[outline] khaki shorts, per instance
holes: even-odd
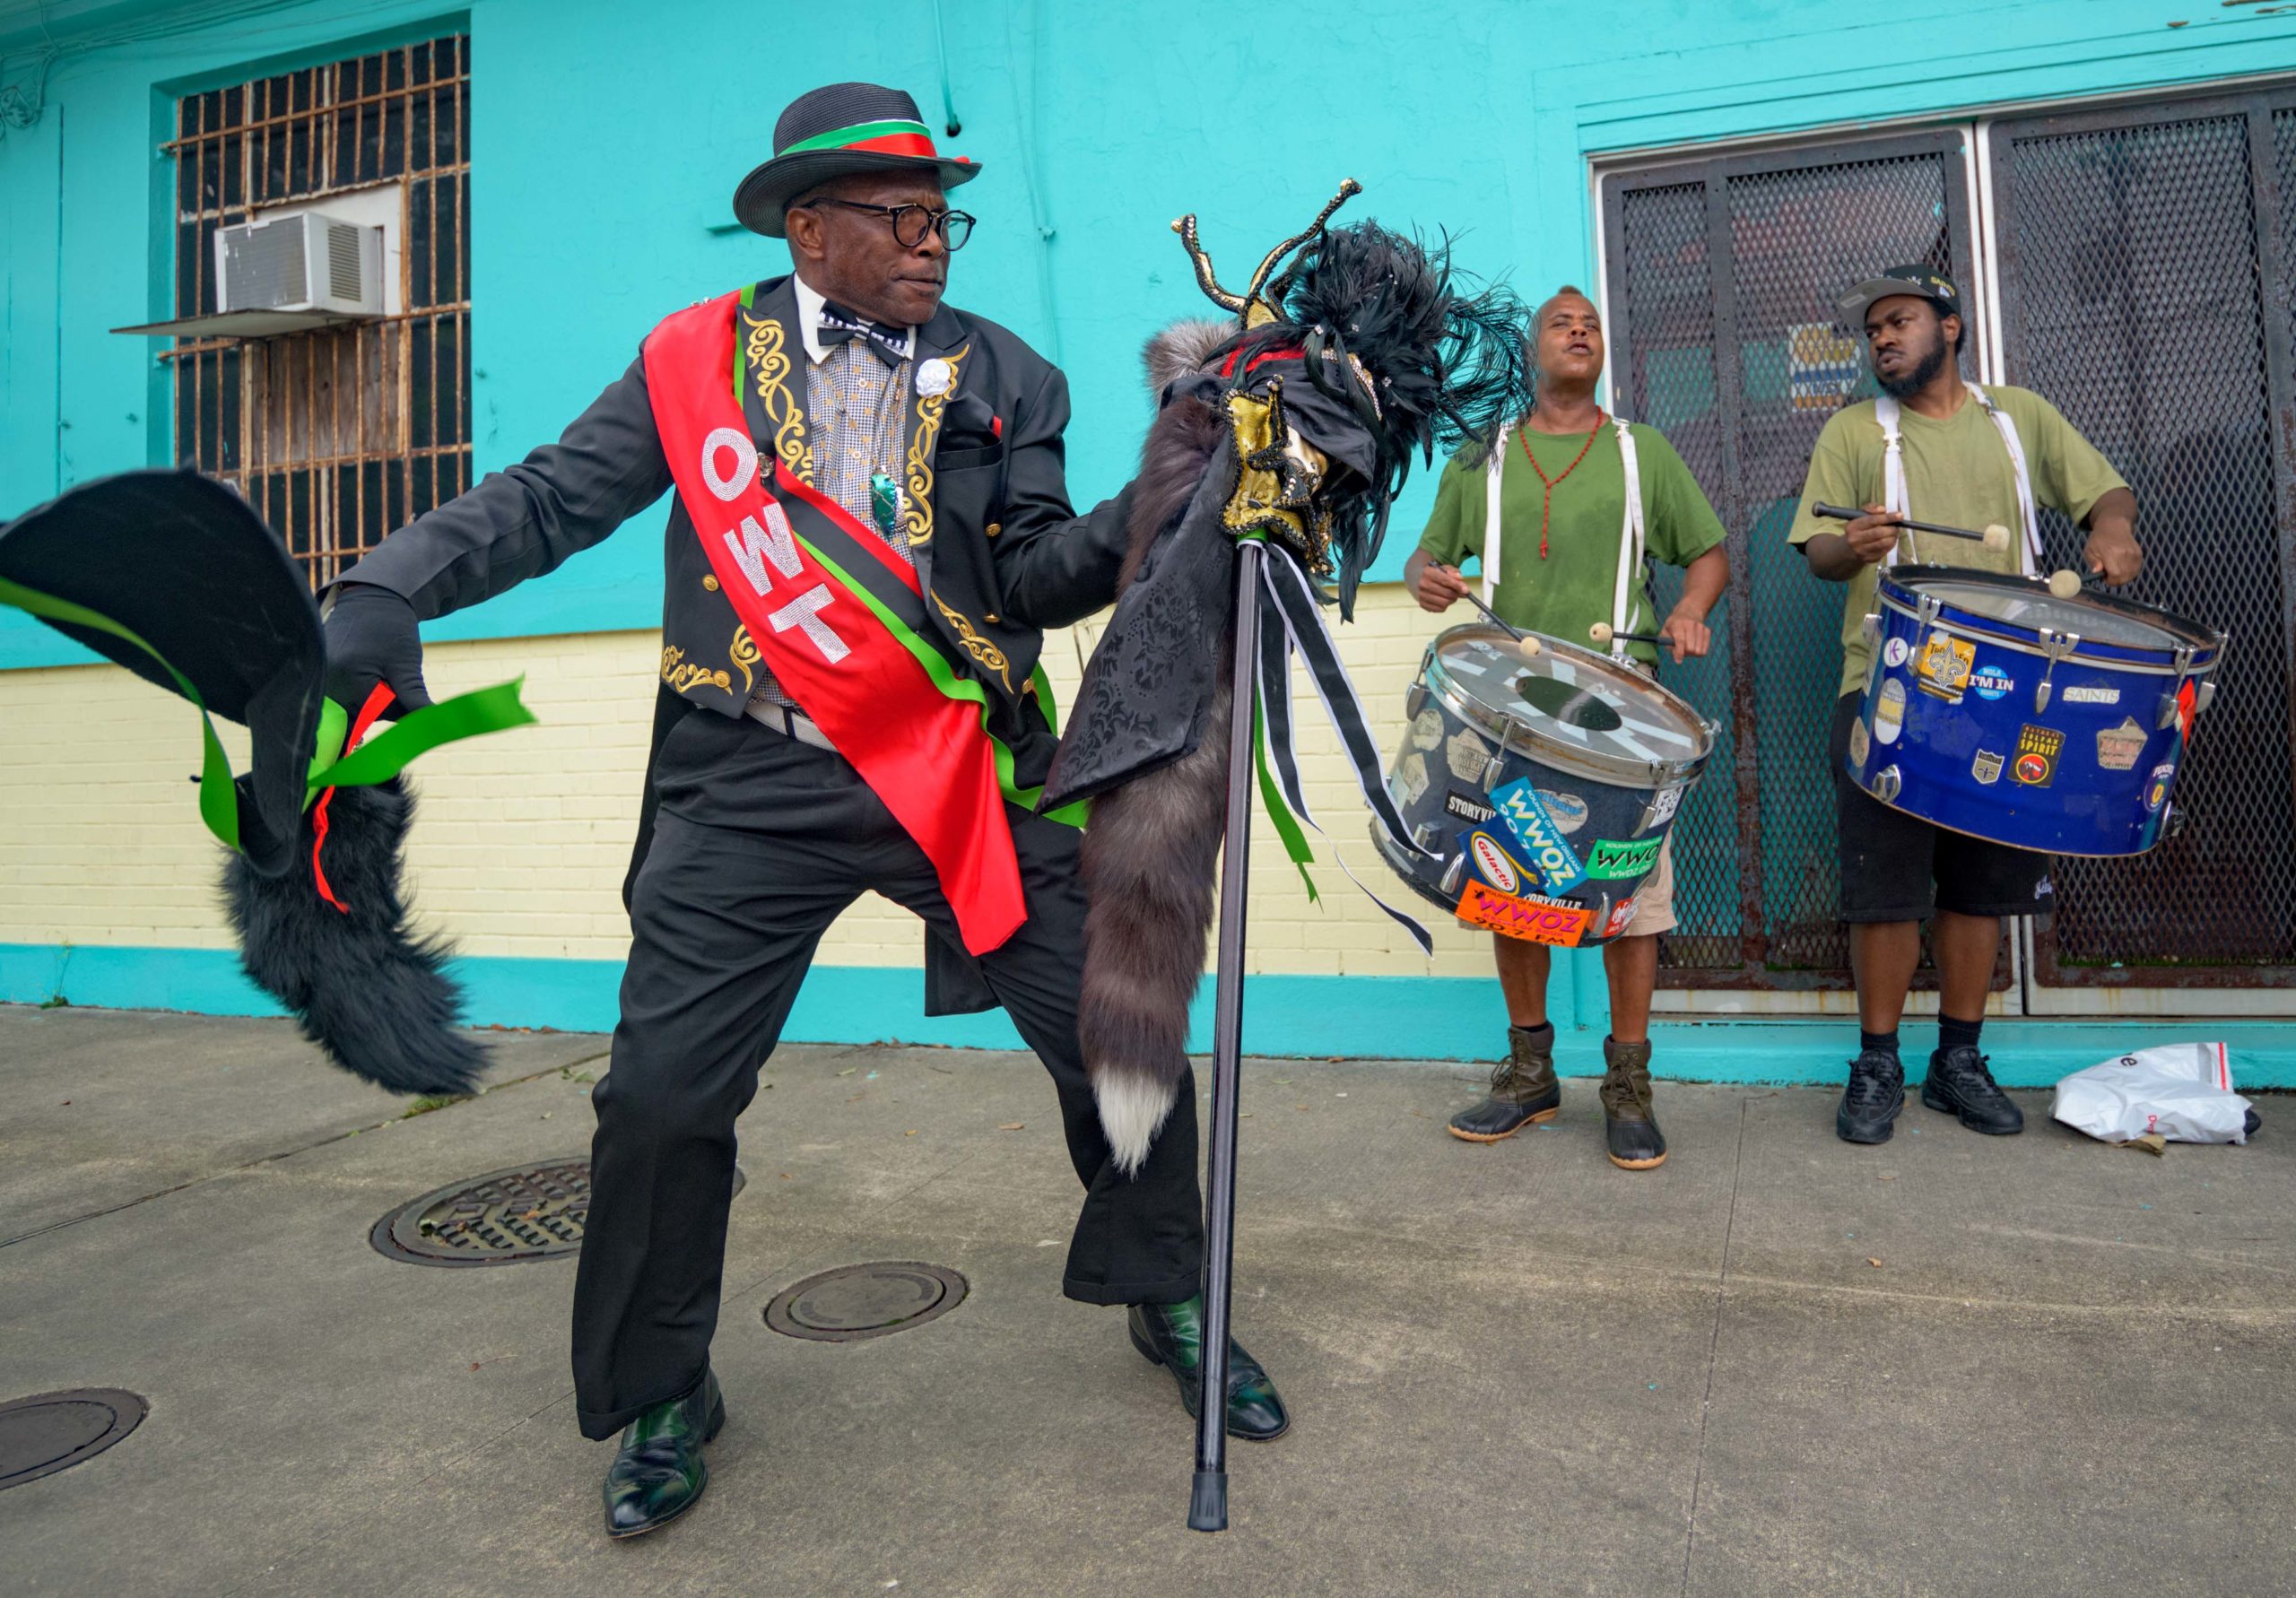
[[[1636,916],[1628,928],[1628,935],[1648,935],[1673,931],[1678,925],[1674,915],[1670,832],[1662,841],[1655,866],[1635,896]]]

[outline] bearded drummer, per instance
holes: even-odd
[[[1521,423],[1501,434],[1495,460],[1453,458],[1442,476],[1432,517],[1405,576],[1422,609],[1440,614],[1471,593],[1459,562],[1477,556],[1483,604],[1509,625],[1585,644],[1597,624],[1613,630],[1623,657],[1655,673],[1660,639],[1676,662],[1709,652],[1708,616],[1728,581],[1724,528],[1686,465],[1656,429],[1607,413],[1595,397],[1605,355],[1600,313],[1583,291],[1566,285],[1544,303],[1534,320],[1537,400]],[[1648,1019],[1657,966],[1657,935],[1675,926],[1669,853],[1662,843],[1656,866],[1635,899],[1631,933],[1603,948],[1613,1015],[1601,1091],[1609,1159],[1625,1170],[1656,1168],[1667,1151],[1653,1111]],[[1492,1074],[1489,1099],[1450,1120],[1450,1133],[1465,1141],[1492,1143],[1557,1114],[1561,1099],[1545,997],[1552,959],[1547,946],[1494,933],[1494,958],[1509,1021],[1508,1052]],[[1660,622],[1648,582],[1648,560],[1656,559],[1687,569],[1680,601]],[[1498,536],[1488,535],[1494,504]]]
[[[1957,286],[1926,267],[1909,265],[1862,282],[1837,306],[1840,322],[1863,330],[1882,396],[1838,410],[1818,437],[1791,537],[1817,577],[1848,585],[1842,631],[1844,663],[1829,746],[1838,808],[1841,917],[1848,924],[1862,1038],[1836,1117],[1839,1136],[1856,1144],[1886,1142],[1905,1097],[1898,1029],[1921,952],[1921,922],[1928,920],[1940,989],[1940,1033],[1922,1091],[1924,1103],[1979,1133],[2007,1135],[2022,1130],[2022,1112],[1997,1088],[1978,1044],[2005,916],[2042,913],[2053,906],[2046,855],[1949,830],[1880,803],[1845,776],[1845,762],[1872,657],[1862,621],[1875,607],[1879,569],[1899,560],[2034,575],[2041,550],[2033,507],[2053,506],[2088,531],[2084,564],[2111,586],[2133,581],[2141,567],[2133,492],[2106,460],[2046,399],[2022,387],[1966,383],[1956,369],[1967,326]],[[1914,532],[1900,525],[1909,517],[1956,527],[2009,529],[2008,538],[1981,542]],[[1817,503],[1861,506],[1866,514],[1843,525],[1816,517]]]

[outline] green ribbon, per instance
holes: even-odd
[[[1253,726],[1253,753],[1263,804],[1287,854],[1300,873],[1311,903],[1319,902],[1319,893],[1307,867],[1314,858],[1295,815],[1291,812],[1272,774],[1265,757],[1263,718],[1258,694],[1255,690],[1252,701]]]
[[[326,787],[370,786],[389,780],[422,754],[448,743],[532,723],[536,719],[519,699],[523,677],[415,709],[349,755],[336,759],[350,721],[344,709],[331,699],[323,704],[314,760],[307,777],[306,806]],[[201,694],[190,681],[146,640],[128,628],[83,605],[0,578],[0,601],[45,621],[80,626],[120,638],[144,652],[170,676],[181,694],[200,712],[204,749],[198,808],[208,830],[230,848],[239,849],[238,804],[230,765]]]

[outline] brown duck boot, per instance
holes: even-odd
[[[1648,1041],[1623,1045],[1606,1038],[1604,1047],[1607,1072],[1598,1093],[1605,1111],[1608,1157],[1614,1165],[1631,1170],[1650,1169],[1665,1162],[1667,1146],[1652,1113],[1653,1093],[1648,1067],[1653,1049]]]
[[[1509,1055],[1492,1073],[1490,1097],[1480,1104],[1454,1116],[1448,1125],[1451,1134],[1465,1141],[1491,1143],[1510,1137],[1528,1124],[1551,1120],[1559,1111],[1560,1090],[1552,1058],[1554,1031],[1551,1023],[1534,1029],[1509,1027]]]

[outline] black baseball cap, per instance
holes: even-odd
[[[1878,276],[1864,280],[1837,301],[1836,313],[1839,322],[1854,329],[1862,329],[1871,305],[1884,298],[1909,295],[1929,300],[1942,315],[1965,316],[1959,290],[1951,278],[1918,264],[1892,266]]]

